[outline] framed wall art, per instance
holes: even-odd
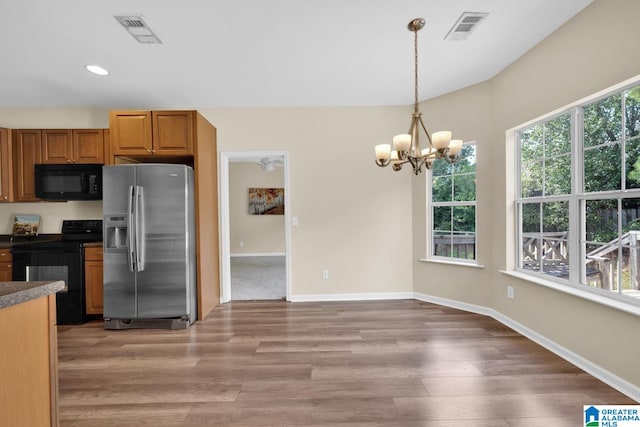
[[[284,215],[284,188],[249,188],[248,194],[249,202],[249,215]]]

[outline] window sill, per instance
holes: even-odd
[[[638,316],[640,316],[640,306],[635,305],[627,302],[603,296],[581,289],[569,284],[561,284],[556,282],[517,271],[510,271],[498,270],[503,274],[540,285],[562,292],[588,300]]]
[[[454,260],[436,259],[419,259],[420,262],[430,263],[443,264],[455,266],[469,267],[474,268],[480,268],[485,269],[484,265],[482,265],[475,263],[463,262]]]

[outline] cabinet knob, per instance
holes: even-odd
[[[67,159],[67,163],[72,163],[73,161],[71,159]]]
[[[147,148],[147,152],[150,153],[153,151],[149,149],[148,150]]]
[[[6,200],[9,198],[6,196],[4,196],[3,199]]]

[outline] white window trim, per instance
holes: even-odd
[[[478,232],[477,226],[478,222],[477,191],[477,184],[476,185],[476,201],[471,201],[438,203],[436,205],[445,206],[475,206],[475,259],[469,260],[461,258],[437,256],[433,254],[432,240],[433,222],[432,210],[434,203],[432,200],[432,171],[430,168],[425,176],[426,182],[426,197],[425,212],[427,220],[426,223],[426,234],[425,239],[426,247],[425,251],[426,257],[419,259],[419,261],[458,266],[485,268],[478,261],[479,257]],[[478,143],[474,140],[463,142],[463,145],[475,145],[476,166],[476,170],[475,174],[477,182],[478,149]]]
[[[520,145],[516,135],[520,130],[567,113],[572,114],[572,141],[578,142],[572,146],[572,160],[580,156],[580,149],[583,145],[582,136],[578,131],[581,127],[583,118],[581,112],[581,107],[607,97],[615,93],[640,84],[640,74],[624,81],[512,128],[506,131],[506,144],[514,144],[514,168],[508,171],[514,173],[512,182],[519,183],[513,186],[509,204],[513,205],[513,210],[507,210],[507,215],[514,215],[515,225],[513,236],[507,231],[512,243],[506,246],[516,249],[511,253],[507,252],[507,266],[513,266],[508,270],[499,270],[501,273],[554,289],[636,315],[640,315],[640,301],[611,292],[590,287],[582,284],[580,263],[582,254],[581,242],[586,238],[585,232],[581,226],[580,204],[586,199],[601,199],[614,194],[618,197],[640,194],[640,189],[584,193],[583,170],[572,161],[571,166],[572,188],[569,197],[569,229],[570,235],[580,236],[577,249],[570,252],[570,264],[569,279],[557,279],[550,276],[519,268],[521,253],[521,245],[519,241],[521,234],[520,208],[518,210],[520,171],[519,161],[520,155]],[[543,201],[551,201],[549,197]]]
[[[640,316],[640,306],[632,304],[627,301],[622,301],[616,298],[617,294],[607,295],[600,295],[597,288],[589,288],[582,285],[578,286],[568,283],[560,283],[553,280],[549,277],[541,277],[541,275],[535,275],[530,273],[526,273],[518,270],[511,271],[503,270],[498,270],[502,274],[556,290],[568,294],[610,307],[638,316]],[[602,292],[609,292],[607,291],[599,291]]]

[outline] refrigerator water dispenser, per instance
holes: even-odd
[[[114,249],[126,249],[128,244],[127,222],[125,215],[105,215],[105,250]]]

